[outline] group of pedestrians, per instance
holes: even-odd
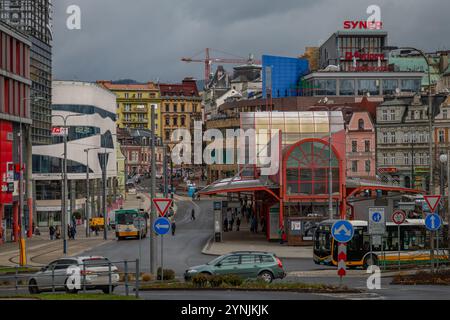
[[[60,239],[61,237],[61,231],[60,226],[56,226],[56,229],[52,224],[49,229],[50,240]]]
[[[227,211],[227,215],[224,220],[223,224],[223,228],[224,232],[229,232],[233,231],[234,224],[236,223],[236,231],[240,231],[241,219],[240,215],[237,213],[237,209],[233,209],[233,212],[231,208],[230,207]],[[230,219],[227,218],[230,217]]]

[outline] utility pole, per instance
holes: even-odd
[[[329,124],[329,173],[328,177],[329,181],[329,187],[328,185],[329,191],[328,207],[329,215],[329,219],[333,219],[334,214],[333,213],[333,182],[332,161],[332,139],[331,112],[330,108],[328,108]]]
[[[87,160],[86,165],[86,212],[86,237],[90,237],[90,230],[89,223],[91,216],[90,194],[90,185],[89,164],[89,151],[101,149],[99,148],[89,148],[84,150],[85,151],[87,155],[86,160]]]
[[[67,169],[67,137],[69,133],[69,129],[67,126],[67,122],[68,118],[73,117],[84,116],[84,114],[71,114],[66,116],[58,115],[52,115],[52,118],[57,117],[61,118],[63,121],[63,127],[64,131],[63,133],[64,149],[63,172],[63,187],[61,218],[62,222],[63,244],[63,254],[67,256],[67,221],[68,223],[67,214],[67,198],[68,192]]]
[[[156,165],[155,130],[155,106],[151,103],[151,139],[152,137],[151,146],[151,187],[150,185],[151,193],[151,200],[150,223],[150,228],[153,228],[155,210],[153,202],[153,199],[155,199],[156,179]],[[157,243],[154,231],[152,229],[150,232],[150,274],[156,274],[157,264],[156,257],[157,247]]]
[[[107,212],[106,199],[107,179],[107,157],[109,153],[106,152],[106,147],[103,155],[102,172],[103,185],[102,192],[102,201],[103,221],[103,232],[104,240],[107,240]]]

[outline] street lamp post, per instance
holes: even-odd
[[[51,118],[57,117],[62,119],[64,124],[63,126],[64,130],[63,134],[64,148],[64,153],[63,176],[63,187],[62,208],[62,212],[61,216],[62,220],[63,246],[63,254],[66,255],[67,253],[67,199],[68,189],[67,182],[68,184],[67,177],[67,138],[68,132],[67,121],[70,117],[74,117],[85,116],[82,114],[71,114],[66,116],[58,115],[52,115]]]
[[[89,152],[93,150],[97,150],[101,148],[95,147],[97,148],[90,148],[83,150],[86,154],[86,161],[87,159],[86,166],[86,238],[90,237],[90,230],[89,223],[91,215],[90,193],[90,186],[89,165]]]

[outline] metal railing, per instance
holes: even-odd
[[[92,290],[101,290],[106,294],[112,294],[115,289],[119,288],[124,290],[119,294],[127,296],[134,290],[135,297],[139,299],[139,289],[143,276],[140,270],[140,264],[139,259],[131,261],[123,261],[113,262],[101,260],[97,265],[94,260],[80,264],[74,263],[61,263],[47,265],[37,272],[27,272],[28,269],[17,266],[10,268],[11,271],[0,275],[0,296],[13,292],[17,295],[24,294],[25,290],[32,294],[38,294],[42,292],[54,293],[62,291],[74,294],[80,292],[85,293]]]

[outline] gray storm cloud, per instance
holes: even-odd
[[[361,1],[341,0],[277,0],[126,0],[56,0],[54,4],[54,43],[54,74],[56,79],[68,79],[87,80],[131,78],[141,81],[153,80],[168,81],[178,81],[186,76],[203,77],[203,64],[185,64],[179,60],[184,56],[191,56],[207,47],[215,48],[241,56],[247,56],[250,52],[260,57],[263,53],[296,56],[302,54],[305,46],[317,46],[335,31],[342,28],[342,22],[347,19],[358,20],[367,20],[366,8],[373,3],[380,6],[385,29],[389,34],[389,43],[397,45],[413,45],[428,51],[450,48],[450,21],[447,16],[450,11],[450,0],[378,0]],[[82,15],[82,30],[70,30],[66,29],[67,7],[74,4],[80,6]]]

